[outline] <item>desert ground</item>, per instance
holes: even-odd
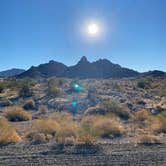
[[[0,80],[0,165],[93,165],[166,165],[166,77],[146,76],[142,77],[127,79],[72,79],[62,78],[28,79],[4,78]]]

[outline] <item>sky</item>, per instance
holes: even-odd
[[[76,64],[82,56],[86,56],[90,62],[95,61],[100,58],[102,59],[106,58],[112,62],[141,72],[151,70],[161,70],[166,71],[166,0],[0,0],[0,70],[4,70],[12,68],[20,68],[27,69],[32,66],[36,66],[42,63],[45,63],[51,60],[62,62],[68,66]],[[100,34],[92,39],[85,31],[88,22],[94,22],[100,25]]]

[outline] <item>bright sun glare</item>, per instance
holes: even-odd
[[[89,24],[87,28],[87,30],[88,34],[92,36],[96,36],[99,32],[99,26],[95,23],[91,23],[93,24]]]

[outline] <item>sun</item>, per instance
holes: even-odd
[[[100,29],[98,24],[94,23],[92,23],[87,26],[87,30],[88,34],[92,36],[96,36],[99,32]]]

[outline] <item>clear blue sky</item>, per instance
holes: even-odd
[[[0,70],[3,70],[13,68],[22,68],[26,69],[33,65],[38,65],[47,62],[51,59],[62,62],[67,65],[74,65],[82,56],[86,56],[90,61],[94,61],[100,58],[106,58],[115,63],[140,71],[144,71],[157,69],[166,71],[166,0],[0,0]],[[100,40],[89,41],[86,39],[86,35],[81,34],[81,30],[87,20],[95,20],[101,23],[105,28],[105,32]]]

